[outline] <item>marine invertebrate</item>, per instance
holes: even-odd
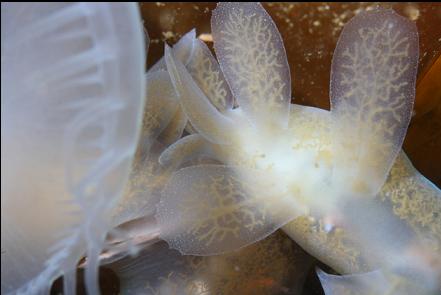
[[[97,278],[98,256],[103,248],[106,234],[112,227],[112,213],[126,182],[138,139],[145,90],[144,73],[145,51],[137,4],[98,4],[72,3],[26,4],[2,3],[2,40],[1,44],[2,90],[1,98],[2,112],[1,140],[2,176],[1,214],[2,228],[1,238],[2,244],[2,294],[34,294],[48,292],[53,279],[63,274],[65,294],[75,293],[75,275],[78,261],[87,251],[88,263],[86,270],[88,293],[98,294]]]
[[[99,253],[103,250],[122,251],[124,256],[137,250],[131,241],[133,228],[127,229],[128,225],[151,214],[159,197],[159,193],[172,170],[158,166],[158,157],[163,148],[180,137],[187,123],[186,117],[179,118],[176,113],[180,111],[175,93],[164,63],[160,62],[149,71],[143,80],[144,50],[137,9],[134,5],[117,5],[49,4],[36,7],[7,4],[2,11],[3,26],[2,33],[2,79],[8,84],[2,94],[2,111],[5,119],[2,124],[2,169],[9,173],[2,173],[2,222],[2,292],[42,292],[50,287],[53,279],[64,274],[64,289],[66,293],[75,292],[75,273],[78,260],[87,253],[87,285],[90,293],[97,293],[96,279]],[[46,156],[18,166],[16,159],[22,157],[27,160],[32,154],[26,155],[27,149],[15,149],[18,140],[29,142],[29,148],[52,143],[43,141],[47,132],[61,143],[45,152],[55,151],[50,161]],[[52,171],[50,175],[43,174],[23,189],[32,191],[36,185],[49,195],[42,197],[43,191],[36,191],[25,195],[11,175],[25,171],[33,164],[38,165],[29,173],[33,175],[45,170]],[[174,52],[184,63],[192,52],[195,32],[191,31],[175,46]],[[40,205],[29,213],[29,220],[22,219],[23,210],[30,200]],[[94,177],[118,177],[113,189],[108,182],[93,184]],[[74,167],[75,173],[92,173],[83,179],[73,179],[70,173]],[[76,184],[71,187],[63,179],[88,188],[87,192],[75,190]],[[26,83],[21,92],[14,79],[19,75]],[[153,236],[157,235],[156,228],[143,227],[142,231]],[[86,170],[98,168],[92,165],[94,160],[103,167],[100,173]],[[125,132],[127,142],[111,141]],[[122,166],[106,169],[105,164],[119,163],[121,157]],[[63,197],[57,196],[50,183],[64,193]],[[92,118],[86,118],[96,110],[103,114]],[[128,23],[116,29],[112,26],[114,22]],[[19,46],[33,43],[32,51],[27,47],[17,50]],[[119,83],[105,80],[107,76],[119,79]],[[145,106],[143,96],[144,82],[147,88]],[[36,126],[38,130],[27,139],[23,136],[32,133]],[[17,26],[21,28],[15,36],[11,34]],[[13,133],[11,129],[24,133],[21,137]],[[40,106],[44,113],[28,106]],[[112,159],[109,155],[112,151],[119,154]],[[90,162],[80,160],[90,154]],[[90,20],[94,17],[100,17],[96,24]],[[82,147],[81,154],[71,148]],[[197,54],[192,54],[193,63],[197,60]],[[143,108],[142,123],[138,120]],[[98,56],[103,52],[107,52],[104,58]],[[16,243],[22,244],[23,248],[16,248]],[[27,124],[32,118],[34,127]],[[55,245],[54,251],[45,249]],[[112,168],[122,173],[119,177]],[[89,180],[95,187],[87,186]],[[116,191],[96,192],[107,189]],[[146,34],[146,46],[150,42]],[[118,101],[123,96],[127,101]],[[123,129],[131,127],[129,133]],[[51,114],[44,120],[44,114]],[[118,124],[125,124],[121,130]],[[39,223],[30,220],[41,219]]]
[[[155,213],[156,207],[161,191],[176,167],[170,167],[159,164],[158,158],[165,148],[179,139],[182,135],[186,127],[191,131],[186,115],[179,106],[179,102],[166,68],[165,60],[161,59],[147,71],[146,78],[147,90],[140,138],[135,156],[129,181],[125,189],[124,195],[115,209],[114,224],[118,226],[126,222],[130,222],[138,218],[145,218]],[[176,57],[192,71],[196,80],[200,82],[202,88],[213,94],[210,96],[220,109],[225,105],[232,104],[231,93],[226,91],[226,85],[222,85],[223,80],[213,71],[213,67],[216,63],[205,44],[199,40],[195,39],[195,29],[186,34],[176,43],[172,49]]]
[[[157,215],[161,229],[161,235],[173,247],[185,253],[204,255],[226,252],[261,239],[281,226],[302,245],[342,273],[360,272],[379,269],[382,276],[387,276],[382,287],[389,292],[398,292],[391,278],[397,276],[416,289],[422,285],[434,291],[441,266],[428,263],[417,256],[428,250],[429,259],[437,259],[439,245],[438,220],[433,213],[424,226],[412,226],[412,220],[394,214],[397,209],[380,202],[379,192],[387,199],[393,194],[402,201],[413,188],[408,185],[398,185],[402,190],[389,191],[395,184],[408,179],[391,177],[380,192],[399,151],[409,122],[413,103],[418,52],[417,32],[413,24],[389,10],[377,10],[361,13],[345,26],[334,54],[331,77],[331,112],[290,105],[290,77],[282,42],[274,23],[258,3],[234,4],[219,4],[212,17],[212,28],[217,56],[226,81],[240,108],[217,111],[182,64],[175,59],[170,49],[166,47],[165,60],[183,109],[198,134],[182,138],[160,156],[160,163],[176,165],[201,153],[220,161],[224,165],[205,165],[184,168],[175,173],[163,193]],[[353,249],[349,256],[326,258],[332,245],[327,237],[317,245],[308,245],[308,239],[317,235],[306,235],[289,222],[306,215],[325,220],[324,231],[333,235],[332,228],[337,227],[344,232],[335,242],[350,240],[341,249]],[[432,201],[437,205],[441,202],[439,190],[420,176],[413,178],[420,191],[414,196],[422,202]],[[401,160],[396,163],[397,170],[417,171]],[[408,273],[418,272],[420,268],[427,270],[420,278]],[[347,281],[354,281],[353,277],[342,277]],[[348,257],[355,259],[351,262],[345,261]],[[420,216],[423,212],[411,213]]]
[[[85,217],[73,214],[74,221],[50,209],[57,195],[41,204],[44,210],[35,210],[39,214],[46,214],[46,220],[63,221],[56,225],[63,231],[76,221],[80,224],[53,257],[42,250],[41,260],[31,267],[24,281],[40,271],[31,268],[43,265],[48,256],[49,266],[21,289],[11,285],[2,285],[7,291],[37,291],[48,287],[47,283],[57,274],[66,274],[65,292],[73,291],[72,277],[78,259],[88,247],[88,291],[97,293],[96,278],[97,256],[104,244],[104,235],[114,226],[152,213],[156,199],[171,170],[201,153],[225,164],[189,167],[174,174],[163,195],[158,214],[162,232],[172,245],[186,252],[201,254],[225,252],[261,239],[280,226],[307,250],[342,273],[373,271],[366,275],[331,277],[320,272],[328,293],[342,285],[346,292],[348,284],[361,284],[374,278],[379,281],[377,291],[364,286],[366,292],[398,291],[392,286],[394,281],[405,281],[397,285],[413,288],[423,281],[430,290],[434,275],[427,272],[415,277],[421,262],[425,271],[432,270],[426,260],[436,259],[440,244],[439,219],[436,216],[440,211],[439,191],[415,171],[402,153],[389,173],[401,145],[410,114],[416,61],[416,29],[390,11],[378,10],[362,14],[346,27],[336,52],[333,74],[333,108],[331,112],[290,105],[289,67],[283,52],[283,45],[273,22],[258,4],[221,4],[212,19],[220,66],[203,42],[194,38],[194,30],[172,49],[167,48],[165,58],[147,74],[148,95],[143,128],[130,181],[117,207],[129,169],[128,165],[136,147],[137,120],[140,113],[110,119],[97,116],[88,123],[105,118],[109,138],[122,134],[131,138],[123,143],[103,140],[101,148],[114,151],[100,163],[109,163],[110,166],[81,166],[83,161],[74,162],[82,174],[83,169],[95,176],[110,177],[84,191],[64,187],[59,176],[65,172],[64,159],[75,161],[86,155],[69,153],[59,158],[60,146],[52,145],[52,139],[64,134],[69,141],[72,134],[63,129],[65,124],[55,124],[69,120],[69,115],[41,124],[38,110],[27,109],[36,126],[44,132],[31,133],[34,128],[16,128],[31,138],[22,141],[26,151],[33,148],[42,138],[36,138],[47,131],[51,140],[40,144],[46,151],[56,151],[50,157],[37,158],[18,166],[21,173],[30,163],[56,166],[53,180],[69,195],[88,194],[86,199],[79,199]],[[41,37],[41,29],[55,30],[33,43],[39,54],[46,58],[51,51],[44,52],[40,46],[52,38],[62,42],[77,37],[87,44],[88,36],[100,37],[103,32],[94,34],[93,12],[99,6],[73,5],[47,7],[56,20],[70,23],[66,27],[87,29],[64,36],[65,27],[34,26],[32,38]],[[42,240],[49,245],[58,238],[51,235],[59,229],[46,228],[47,233],[20,238],[16,233],[2,230],[2,241],[7,241],[4,255],[8,266],[28,259],[22,253],[28,249],[14,249],[14,242],[36,241],[29,252],[40,260],[37,249]],[[10,229],[31,225],[34,228],[41,224],[31,224],[15,213],[23,209],[23,193],[17,191],[18,181],[8,173],[8,196],[12,190],[18,199],[6,198]],[[57,95],[56,90],[35,97],[21,95],[32,87],[2,91],[2,106],[15,106],[7,95],[17,94],[23,101],[42,101],[41,105],[51,110],[52,105],[45,100]],[[113,86],[132,82],[142,93],[140,51],[133,49],[136,67],[126,70],[140,75],[131,81],[118,80]],[[188,131],[198,133],[185,137],[161,154],[160,161],[165,167],[158,167],[156,158],[163,147],[154,138],[168,146],[181,136],[185,125]],[[2,67],[15,69],[17,60],[7,59],[22,52],[5,51],[2,42]],[[51,68],[47,71],[51,84],[63,87],[63,75]],[[93,59],[105,77],[119,71],[107,67],[107,59]],[[78,141],[79,146],[93,144],[95,133],[90,128]],[[31,178],[46,190],[46,175],[40,176],[32,169]],[[84,12],[85,22],[65,17],[71,10]],[[121,46],[104,52],[127,61]],[[63,93],[64,99],[81,96],[83,87]],[[27,155],[14,145],[8,146],[8,155]],[[110,110],[112,104],[107,101],[96,105],[99,110]],[[107,174],[116,162],[124,157],[122,166],[115,168],[118,173]],[[170,91],[172,82],[175,84],[182,108],[175,101],[175,92]],[[27,71],[30,63],[18,63],[19,73]],[[43,75],[33,71],[37,90]],[[25,188],[33,193],[24,197],[34,200],[34,183]],[[78,105],[79,113],[88,108],[90,100]],[[114,129],[115,119],[127,128]],[[5,133],[6,144],[11,144],[11,133]],[[233,96],[238,100],[239,108],[233,109]],[[108,43],[94,42],[93,50]],[[87,150],[93,161],[96,149]],[[2,173],[4,168],[2,123]],[[142,109],[135,98],[132,107]],[[131,20],[112,14],[122,22]],[[9,75],[3,79],[17,85]],[[137,48],[139,36],[131,40]],[[89,72],[75,73],[84,78]],[[10,116],[6,122],[19,122]],[[66,59],[76,66],[78,60]],[[427,248],[427,257],[420,254]],[[61,209],[67,209],[65,204],[60,204]],[[2,283],[3,283],[3,261],[2,261]]]

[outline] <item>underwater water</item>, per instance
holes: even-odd
[[[331,112],[292,103],[291,83],[298,78],[292,71],[278,28],[261,5],[254,4],[220,4],[213,13],[211,36],[190,30],[173,48],[166,45],[163,58],[147,70],[143,83],[138,83],[145,57],[139,54],[142,45],[157,44],[157,38],[140,33],[140,22],[130,22],[137,42],[108,40],[117,44],[135,44],[137,66],[99,70],[103,74],[115,72],[122,84],[129,80],[134,84],[116,96],[133,97],[133,113],[125,118],[112,115],[121,109],[107,102],[94,105],[92,98],[113,97],[112,93],[103,94],[88,85],[97,80],[86,78],[100,60],[107,67],[107,59],[87,60],[92,70],[75,72],[86,91],[47,90],[47,85],[63,85],[62,80],[77,82],[71,76],[55,75],[56,83],[13,58],[14,54],[33,57],[29,52],[15,52],[2,44],[2,69],[25,69],[6,78],[9,85],[16,85],[12,77],[30,77],[23,90],[43,89],[34,98],[16,87],[2,89],[2,113],[8,115],[2,123],[2,170],[9,172],[2,189],[2,219],[9,222],[5,231],[2,225],[2,277],[2,292],[33,294],[48,291],[51,281],[60,274],[71,274],[64,286],[66,293],[74,292],[76,263],[86,267],[85,277],[89,294],[97,293],[98,260],[119,277],[121,294],[203,294],[209,292],[228,294],[299,294],[317,258],[344,276],[335,276],[316,270],[327,294],[431,294],[439,291],[440,191],[414,168],[401,148],[411,116],[417,82],[418,44],[417,26],[391,10],[378,8],[358,11],[356,17],[344,25],[333,59],[331,77]],[[95,6],[73,5],[73,10],[49,5],[49,21],[63,20],[68,28],[81,28],[80,32],[69,35],[35,26],[37,33],[54,38],[53,48],[70,48],[67,42],[84,36],[85,49],[89,49],[88,40],[102,40],[107,31],[98,30],[89,38],[90,27],[81,25],[81,16],[93,27],[97,23],[88,19]],[[109,179],[89,187],[79,181],[79,190],[65,185],[77,177],[61,159],[74,160],[69,152],[75,140],[90,149],[79,151],[77,156],[100,160],[98,149],[103,150],[102,165],[78,167],[80,176],[83,168]],[[75,121],[74,126],[85,120],[85,133],[79,135],[62,124],[52,125],[67,119],[59,113],[63,96],[69,111],[82,107],[109,132],[108,138],[94,144],[93,137],[102,134],[87,124],[86,115]],[[50,192],[53,197],[41,202],[26,220],[21,213],[28,203],[38,201],[36,186],[44,190],[60,176],[59,189],[68,193]],[[27,167],[44,167],[53,162],[52,174],[28,177],[36,183],[19,187],[11,171],[32,171]],[[44,249],[59,239],[64,226],[80,237],[74,251],[68,252],[72,244],[60,243],[58,256]],[[130,60],[123,47],[111,54],[101,41],[96,41],[96,47],[112,57]],[[115,24],[124,23],[124,19],[136,19],[134,5],[128,6],[132,15],[114,12]],[[40,144],[42,153],[34,157],[16,142],[22,137],[34,153]],[[10,38],[3,29],[3,20],[13,16],[2,4],[2,38]],[[110,121],[94,114],[109,106]],[[417,104],[425,113],[432,113],[434,108],[417,102]],[[32,113],[34,129],[22,123]],[[31,103],[20,108],[12,96]],[[60,229],[48,228],[46,220],[53,220]],[[215,58],[207,45],[211,46],[210,38],[214,39]],[[55,102],[53,112],[46,101],[53,97]],[[73,15],[72,10],[80,17],[65,20],[62,16]],[[131,133],[129,142],[116,135]],[[43,110],[33,107],[38,99],[42,101]],[[183,256],[169,247],[197,256]],[[26,261],[31,261],[28,273],[23,272]],[[60,133],[62,144],[52,142]],[[45,267],[43,273],[33,266],[40,264]],[[137,79],[127,79],[127,72],[136,75]],[[118,156],[128,160],[118,166]],[[47,74],[55,73],[56,68],[48,67]],[[68,62],[59,68],[73,69]],[[275,233],[280,227],[287,235]],[[33,136],[18,136],[25,131]],[[89,163],[78,160],[75,164]]]

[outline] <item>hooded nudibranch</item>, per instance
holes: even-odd
[[[280,227],[309,252],[346,276],[331,276],[318,272],[327,294],[353,293],[358,294],[431,294],[439,289],[441,236],[441,195],[440,190],[417,172],[400,149],[410,120],[414,100],[418,55],[418,37],[416,25],[390,10],[376,9],[358,14],[343,29],[333,57],[331,75],[331,111],[327,111],[291,104],[290,73],[281,37],[271,18],[259,3],[222,3],[213,11],[212,26],[214,46],[219,63],[206,51],[206,63],[201,63],[207,79],[217,78],[224,97],[231,95],[237,100],[238,108],[220,108],[216,106],[210,92],[195,78],[195,74],[175,56],[175,52],[165,46],[165,62],[183,111],[196,132],[172,144],[159,158],[160,164],[178,167],[182,163],[201,155],[214,159],[221,164],[189,166],[174,173],[163,191],[156,215],[163,239],[184,254],[209,255],[232,251],[262,239]]]
[[[140,16],[136,3],[39,3],[33,4],[1,3],[1,115],[1,223],[1,294],[48,294],[53,280],[64,274],[64,294],[75,294],[77,262],[87,252],[86,285],[89,294],[99,294],[97,276],[99,255],[105,245],[106,234],[113,226],[113,209],[121,195],[130,171],[132,160],[138,141],[145,95],[145,50]]]

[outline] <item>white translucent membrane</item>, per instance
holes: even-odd
[[[107,231],[111,225],[111,210],[120,196],[129,172],[139,133],[144,97],[144,73],[145,51],[137,4],[97,4],[75,3],[25,4],[1,3],[1,65],[2,79],[1,102],[2,109],[1,140],[1,169],[2,173],[1,216],[2,225],[1,236],[2,251],[1,274],[1,294],[48,294],[52,281],[59,275],[65,275],[64,286],[65,294],[74,294],[76,266],[79,259],[87,253],[89,263],[85,272],[88,294],[99,294],[97,278],[98,258]]]
[[[290,199],[280,195],[272,178],[267,178],[264,172],[244,168],[215,165],[200,165],[181,169],[173,175],[163,192],[156,217],[161,231],[161,237],[169,243],[170,247],[177,249],[183,254],[206,255],[223,253],[237,249],[257,241],[267,236],[291,219],[295,209]]]
[[[291,80],[289,67],[282,39],[272,19],[259,3],[219,3],[213,14],[211,22],[215,51],[223,72],[232,92],[238,103],[253,124],[266,127],[287,128],[289,112],[291,97]]]
[[[301,291],[306,276],[314,260],[304,252],[299,250],[288,237],[278,232],[259,242],[240,250],[221,255],[203,257],[182,255],[171,249],[163,242],[152,245],[144,250],[135,258],[126,258],[106,266],[114,271],[119,278],[121,294],[127,295],[138,294],[156,294],[160,295],[179,294],[223,294],[227,295],[242,294],[278,294],[282,293],[297,294]]]
[[[234,104],[234,100],[223,74],[218,63],[205,43],[199,39],[195,39],[194,41],[192,54],[186,66],[186,68],[198,86],[208,99],[221,113],[225,113],[232,109]],[[186,128],[187,131],[192,134],[198,131],[188,121]]]
[[[228,132],[232,132],[234,129],[233,121],[228,117],[219,112],[208,99],[193,79],[185,67],[174,55],[170,48],[166,44],[165,53],[165,58],[167,65],[167,69],[169,73],[175,89],[180,101],[181,106],[187,116],[195,129],[209,140],[215,143],[226,143],[231,140],[228,135]]]
[[[192,76],[199,87],[213,105],[222,112],[233,109],[233,99],[231,93],[217,62],[208,48],[201,40],[195,38],[195,29],[186,34],[173,46],[172,50],[174,55],[186,68]],[[179,107],[173,119],[170,123],[163,131],[157,139],[166,146],[176,142],[182,135],[185,128],[190,133],[196,132],[188,120],[183,109]],[[165,59],[161,58],[149,71],[149,73],[164,69],[166,69]]]
[[[198,134],[193,134],[184,137],[170,146],[162,152],[159,158],[159,162],[162,166],[169,167],[174,167],[178,168],[181,164],[192,161],[201,155],[204,155],[213,159],[216,159],[216,153],[212,149],[211,144],[202,136]]]
[[[171,174],[172,169],[160,165],[158,159],[159,155],[164,149],[163,145],[158,143],[145,145],[140,142],[136,155],[133,161],[132,167],[129,179],[126,185],[123,196],[115,208],[113,223],[116,226],[143,217],[154,216],[156,209],[156,205],[159,201],[161,193]],[[129,238],[123,236],[119,238]]]
[[[158,141],[165,145],[163,146],[168,146],[172,144],[178,140],[182,135],[184,131],[187,124],[188,120],[184,112],[181,107],[178,107],[177,111],[172,119],[167,126],[161,133],[158,138]]]
[[[418,35],[416,25],[411,21],[397,14],[392,10],[377,9],[360,13],[346,24],[341,34],[335,50],[332,63],[330,88],[334,149],[336,153],[336,164],[340,172],[334,174],[333,180],[347,186],[352,186],[355,193],[375,194],[379,191],[402,145],[410,119],[413,106],[418,59]]]
[[[182,135],[186,125],[187,125],[187,119],[185,114],[179,106],[179,103],[176,99],[175,103],[177,109],[171,121],[167,122],[166,126],[158,137],[158,141],[167,146],[179,139]],[[186,65],[188,63],[193,51],[193,43],[196,37],[196,32],[194,29],[184,35],[173,47],[173,51],[176,56],[182,63]],[[148,71],[149,75],[157,71],[165,71],[167,70],[164,57],[162,57],[159,61],[152,66]],[[173,92],[174,91],[172,86],[171,88]]]
[[[228,85],[218,63],[205,43],[199,39],[195,39],[193,45],[193,50],[192,55],[186,67],[193,79],[209,100],[220,112],[224,112],[233,109],[234,101]]]
[[[184,35],[173,47],[173,52],[176,58],[181,61],[185,65],[187,65],[192,55],[194,41],[196,37],[196,30],[194,29]],[[166,70],[167,68],[164,56],[149,69],[149,72],[154,72],[160,70]]]
[[[159,200],[160,193],[171,173],[171,169],[159,165],[158,158],[165,146],[157,141],[167,128],[175,127],[173,122],[176,113],[180,111],[179,102],[167,71],[160,70],[150,71],[146,74],[146,85],[147,89],[141,129],[141,136],[138,144],[129,179],[124,191],[123,195],[114,211],[113,223],[116,228],[111,232],[107,252],[117,250],[114,243],[118,242],[118,251],[122,252],[123,245],[128,253],[137,250],[132,239],[144,225],[140,224],[138,219],[153,218],[156,210],[156,205]],[[175,134],[167,134],[168,139],[173,140],[173,136],[180,137],[186,122],[178,135],[178,128],[174,130]],[[150,226],[145,226],[148,232]]]
[[[178,111],[179,107],[178,99],[168,72],[163,70],[159,70],[153,72],[149,71],[146,76],[147,91],[146,96],[146,104],[144,108],[143,120],[141,130],[141,140],[144,144],[142,147],[144,154],[149,150],[149,144],[152,145],[159,136],[170,124]]]
[[[190,74],[203,92],[216,108],[222,112],[223,111],[232,109],[234,101],[226,81],[218,63],[205,43],[199,39],[196,38],[196,31],[193,29],[182,37],[171,49],[175,58],[181,62],[187,69]],[[167,70],[166,62],[163,56],[156,64],[149,69],[149,72],[154,72],[160,70]]]

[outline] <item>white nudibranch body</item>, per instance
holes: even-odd
[[[332,185],[332,175],[333,171],[331,163],[332,155],[328,147],[315,148],[307,147],[306,139],[299,146],[296,130],[286,129],[273,133],[253,132],[240,132],[248,128],[237,128],[237,138],[234,143],[237,147],[231,149],[243,151],[241,157],[254,170],[261,171],[267,179],[274,183],[274,194],[268,202],[277,202],[284,198],[283,206],[290,206],[293,212],[297,211],[299,215],[311,213],[311,209],[317,210],[321,207],[320,211],[330,210],[336,197],[339,193],[338,188]],[[230,155],[230,164],[243,173],[246,173],[237,162],[240,159],[235,159],[234,155]],[[326,200],[320,197],[325,195]]]
[[[414,97],[418,57],[418,35],[415,25],[391,10],[377,9],[360,13],[344,27],[333,56],[331,76],[331,111],[326,111],[291,104],[291,86],[290,73],[282,40],[273,21],[259,3],[221,3],[212,14],[212,32],[218,64],[208,51],[198,58],[210,60],[211,78],[236,99],[238,108],[216,108],[210,86],[194,79],[197,72],[191,71],[179,61],[169,47],[165,47],[165,62],[183,110],[196,133],[184,137],[165,150],[159,158],[160,164],[178,167],[202,155],[218,162],[214,164],[187,166],[174,173],[163,191],[156,215],[161,231],[161,237],[184,254],[209,255],[232,251],[264,238],[280,227],[310,253],[343,274],[357,274],[335,278],[319,273],[327,294],[361,294],[430,294],[439,288],[440,264],[427,261],[439,261],[441,245],[441,224],[437,215],[441,210],[441,191],[419,175],[400,151],[411,115]],[[419,209],[407,207],[408,202],[417,202]],[[427,253],[429,259],[421,259],[420,253]],[[379,285],[367,284],[373,277]]]

